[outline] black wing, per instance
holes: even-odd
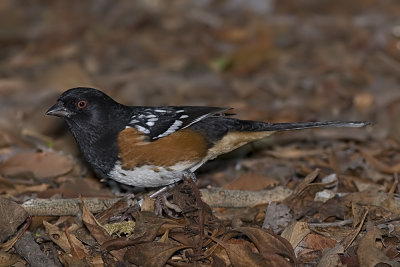
[[[135,128],[149,137],[150,141],[153,141],[171,134],[177,131],[188,127],[210,116],[224,116],[226,111],[231,108],[208,107],[194,106],[178,106],[180,107],[171,106],[167,107],[152,107],[145,108],[141,107],[134,111],[128,126]]]

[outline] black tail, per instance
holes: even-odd
[[[366,126],[370,124],[370,122],[365,122],[353,121],[349,122],[335,121],[328,121],[326,122],[305,122],[283,123],[265,123],[261,125],[259,125],[259,130],[266,131],[275,131],[294,130],[312,128],[316,128],[337,127],[345,127],[347,128],[362,127]]]

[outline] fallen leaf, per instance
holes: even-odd
[[[81,197],[82,207],[82,220],[92,236],[93,236],[100,245],[102,245],[106,242],[110,240],[112,240],[112,238],[102,226],[96,219],[94,216],[88,209],[82,198]],[[122,250],[116,250],[110,252],[114,257],[121,261],[123,260],[123,256],[125,252]]]
[[[293,248],[296,248],[297,246],[303,239],[306,236],[311,232],[306,222],[294,222],[284,230],[281,235],[284,238],[289,241]]]
[[[156,242],[148,242],[135,245],[131,248],[127,250],[124,259],[129,262],[139,266],[159,267],[164,266],[174,253],[182,249],[188,248],[185,246],[179,246],[172,244]]]
[[[278,148],[265,152],[268,154],[278,158],[289,159],[294,159],[308,157],[312,156],[321,155],[323,152],[323,150],[312,150],[300,149],[292,147],[279,148],[278,146]]]
[[[265,213],[265,218],[262,227],[264,229],[268,229],[272,230],[275,234],[280,234],[281,231],[288,226],[289,223],[293,220],[293,216],[290,212],[290,210],[286,205],[282,203],[280,204],[276,204],[276,202],[271,202],[268,206]]]
[[[303,239],[302,244],[303,247],[306,248],[313,250],[323,250],[328,248],[332,248],[337,245],[337,241],[327,237],[313,233],[310,233]]]
[[[337,267],[340,260],[340,258],[338,254],[342,254],[344,252],[344,248],[342,244],[338,243],[335,247],[326,249],[323,251],[322,256],[317,266],[318,267]]]
[[[224,187],[224,188],[232,190],[242,190],[257,191],[276,186],[279,182],[276,180],[263,175],[256,173],[251,172],[244,174],[230,183],[225,186]]]
[[[381,231],[376,227],[374,227],[370,230],[369,230],[361,240],[359,245],[357,249],[357,253],[360,266],[373,267],[380,263],[384,262],[389,260],[387,256],[380,250],[376,246],[376,239],[381,238]]]
[[[394,174],[395,173],[399,173],[400,171],[400,163],[395,164],[393,165],[389,165],[377,159],[368,152],[365,150],[361,150],[361,153],[366,160],[376,169],[381,172],[386,173]]]
[[[104,242],[105,242],[111,239],[111,237],[107,232],[96,219],[93,214],[89,211],[86,205],[83,200],[82,198],[81,200],[83,205],[82,206],[82,219],[85,225],[88,229],[92,235],[101,246]]]
[[[23,262],[23,259],[17,255],[8,253],[6,252],[0,251],[0,267],[4,267],[13,266],[15,263],[19,262]]]
[[[355,106],[359,111],[364,112],[370,110],[373,105],[375,101],[374,95],[369,92],[363,92],[355,95],[353,101]]]
[[[67,266],[82,267],[86,267],[85,261],[74,257],[70,254],[66,253],[60,253],[60,255],[58,257],[63,266]]]
[[[86,259],[86,260],[90,267],[104,267],[105,265],[103,260],[101,256],[102,255],[98,255],[94,256],[88,256]]]
[[[247,236],[258,249],[259,253],[270,266],[284,266],[292,266],[296,265],[296,257],[294,253],[293,249],[290,243],[285,239],[280,236],[276,235],[271,231],[259,229],[260,228],[245,227],[241,227],[233,230],[227,233],[239,233]],[[254,260],[258,261],[257,255]],[[228,255],[230,255],[228,251]]]
[[[254,253],[248,245],[240,244],[231,244],[225,243],[223,248],[225,248],[232,266],[265,266],[266,263],[269,266],[290,266],[287,261],[284,264],[286,265],[278,265],[283,263],[281,262],[277,262],[272,259],[266,259],[258,253]]]
[[[0,215],[1,213],[0,220],[0,243],[2,243],[9,237],[15,233],[20,225],[27,219],[28,213],[18,204],[10,200],[6,199],[0,197]]]
[[[70,254],[71,252],[71,246],[65,233],[65,232],[60,230],[58,226],[51,224],[47,221],[43,221],[43,224],[51,240],[61,248],[65,253]]]
[[[65,229],[64,233],[65,231],[66,236],[71,248],[71,253],[72,257],[76,258],[81,260],[82,259],[88,256],[88,251],[85,246],[81,243],[81,241],[77,239],[77,237],[73,234],[69,233],[68,229]]]
[[[17,153],[9,158],[0,163],[0,173],[6,176],[15,176],[28,173],[32,173],[34,177],[39,179],[55,177],[65,174],[71,171],[73,167],[73,163],[71,159],[61,154],[51,151],[36,152],[32,151],[26,151]]]

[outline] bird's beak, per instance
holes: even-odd
[[[74,114],[72,112],[65,108],[61,102],[58,102],[50,108],[45,114],[59,117],[65,117],[67,118],[72,117],[70,116]]]

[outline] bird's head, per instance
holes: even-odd
[[[91,88],[78,87],[66,91],[60,96],[55,105],[52,106],[45,114],[49,115],[61,117],[65,119],[69,125],[76,125],[85,129],[85,125],[93,126],[109,122],[111,118],[110,119],[111,110],[121,109],[123,105],[121,105],[102,92],[98,90]]]

